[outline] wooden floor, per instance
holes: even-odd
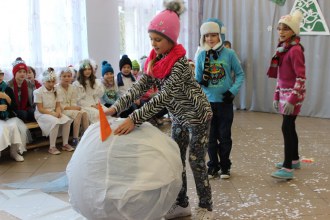
[[[232,131],[233,140],[232,161],[232,177],[228,180],[214,179],[210,180],[212,187],[215,219],[296,219],[305,219],[330,220],[330,184],[329,180],[330,172],[330,119],[325,119],[302,117],[298,117],[296,124],[299,140],[301,157],[315,160],[311,163],[302,163],[302,169],[295,171],[293,181],[280,181],[273,178],[269,175],[276,170],[274,164],[283,160],[283,141],[281,131],[281,116],[276,114],[242,111],[236,111]],[[9,183],[33,176],[50,172],[57,172],[64,171],[68,162],[72,156],[72,152],[64,152],[60,155],[50,155],[47,151],[47,146],[30,150],[24,154],[25,161],[21,163],[15,162],[8,157],[0,157],[0,183]],[[191,172],[189,169],[188,181],[190,202],[193,211],[198,202]],[[69,196],[64,192],[51,194],[67,202]],[[163,125],[160,129],[169,134],[169,125]],[[6,219],[0,212],[0,220]]]

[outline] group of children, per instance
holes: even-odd
[[[26,143],[31,141],[31,136],[25,124],[27,122],[37,121],[41,130],[43,135],[49,137],[49,153],[54,154],[60,154],[60,150],[55,146],[59,131],[61,131],[62,141],[62,145],[61,150],[68,151],[73,151],[78,144],[80,137],[90,124],[97,122],[99,118],[98,103],[100,102],[104,110],[114,104],[117,99],[125,93],[140,76],[140,64],[135,59],[132,63],[126,54],[120,60],[119,64],[121,71],[117,76],[117,83],[114,76],[114,71],[111,65],[106,61],[102,61],[102,79],[97,79],[95,71],[96,69],[92,60],[86,59],[80,62],[79,70],[77,71],[71,66],[63,68],[57,73],[51,67],[44,71],[40,77],[41,84],[36,78],[36,71],[31,67],[26,65],[22,58],[18,57],[13,63],[13,78],[7,82],[4,81],[4,72],[0,70],[0,80],[1,86],[0,99],[1,103],[0,108],[0,129],[1,145],[0,152],[10,146],[10,156],[17,161],[24,161],[22,154],[26,149]],[[119,114],[122,117],[127,117],[132,111],[140,106],[139,100],[136,100],[136,107],[132,109],[129,108]],[[72,126],[72,141],[69,145],[69,137]]]
[[[106,60],[102,64],[102,81],[96,79],[95,72],[89,60],[82,60],[78,73],[77,80],[71,85],[72,75],[68,68],[60,72],[60,84],[55,87],[55,75],[53,70],[49,69],[43,73],[43,86],[34,91],[35,117],[45,135],[50,135],[50,153],[55,154],[59,153],[53,142],[57,134],[59,126],[62,126],[63,138],[63,150],[74,150],[68,143],[68,135],[71,122],[77,120],[73,127],[79,129],[81,122],[84,130],[89,124],[98,120],[97,104],[100,99],[107,108],[105,112],[109,115],[119,115],[126,118],[114,131],[114,135],[124,135],[129,133],[139,124],[149,119],[164,109],[168,110],[172,123],[172,137],[179,146],[183,165],[182,178],[182,188],[174,204],[165,217],[169,219],[191,215],[187,193],[186,154],[189,146],[189,162],[194,176],[199,203],[196,212],[196,219],[213,219],[211,187],[208,176],[217,176],[219,171],[222,178],[229,178],[231,166],[230,153],[232,148],[231,129],[233,121],[233,101],[244,79],[244,73],[235,52],[224,45],[225,37],[225,29],[223,23],[218,19],[211,18],[202,24],[201,29],[200,50],[196,57],[196,66],[194,75],[185,56],[186,52],[182,45],[177,43],[180,27],[179,15],[183,12],[183,5],[175,1],[167,4],[167,9],[157,14],[151,21],[148,27],[149,37],[153,48],[146,60],[143,70],[145,74],[136,77],[134,70],[137,65],[124,55],[119,62],[120,72],[115,80],[112,66]],[[300,167],[298,149],[298,139],[295,129],[295,120],[299,112],[305,93],[305,72],[303,48],[300,44],[299,31],[300,18],[296,14],[282,17],[278,23],[279,43],[277,51],[272,60],[269,74],[278,79],[273,106],[283,114],[283,122],[282,129],[284,138],[285,158],[283,163],[276,164],[278,171],[272,174],[273,177],[289,179],[293,177],[292,169]],[[29,110],[34,106],[29,101],[28,95],[33,85],[26,78],[27,67],[14,66],[13,73],[16,80],[12,83],[14,87],[14,93],[10,92],[12,101],[18,100],[17,110],[25,110],[24,117],[29,118]],[[8,103],[8,110],[13,108],[7,95],[0,95],[1,99]],[[153,94],[141,106],[141,99],[148,91]],[[205,159],[207,151],[209,159],[206,167]],[[12,147],[16,144],[13,137]],[[13,123],[7,120],[8,125]]]
[[[114,115],[128,107],[155,85],[161,88],[141,109],[132,112],[113,133],[117,135],[124,135],[130,133],[136,126],[154,115],[164,107],[168,110],[172,120],[172,137],[179,145],[183,167],[182,178],[183,184],[176,201],[165,217],[169,219],[191,215],[188,196],[185,163],[187,150],[189,145],[189,161],[195,181],[199,203],[196,212],[196,219],[213,219],[211,189],[208,176],[215,177],[220,170],[220,178],[229,178],[231,166],[230,153],[232,148],[231,129],[233,121],[233,101],[239,90],[244,80],[244,73],[236,54],[233,50],[224,45],[225,39],[225,29],[221,20],[212,18],[203,23],[200,29],[201,34],[200,49],[196,57],[196,66],[194,75],[189,67],[189,62],[185,56],[185,50],[177,41],[180,25],[179,16],[183,12],[181,3],[174,1],[167,5],[167,9],[157,14],[151,21],[148,27],[149,37],[153,48],[146,61],[145,74],[131,88],[127,93],[116,101],[106,112],[110,115]],[[282,130],[284,138],[285,159],[283,163],[277,163],[276,167],[280,169],[271,175],[277,178],[289,179],[293,178],[292,169],[300,168],[298,149],[298,140],[295,128],[295,121],[305,95],[305,71],[303,49],[299,42],[299,27],[301,20],[294,14],[282,17],[278,23],[279,37],[279,47],[271,65],[275,70],[278,81],[274,97],[274,107],[283,114],[283,121]],[[205,161],[205,155],[208,150],[209,160],[206,168]]]

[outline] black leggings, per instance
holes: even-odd
[[[284,139],[284,160],[283,167],[285,168],[292,169],[292,160],[299,160],[298,145],[298,137],[296,131],[295,125],[295,121],[297,117],[296,115],[283,115],[282,131]]]

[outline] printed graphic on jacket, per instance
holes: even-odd
[[[225,80],[225,76],[226,76],[224,67],[222,62],[212,62],[210,66],[210,73],[211,77],[210,82],[210,87],[214,87],[221,86]]]

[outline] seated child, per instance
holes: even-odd
[[[70,145],[68,143],[70,131],[70,126],[72,122],[72,119],[62,113],[61,107],[60,102],[61,104],[62,99],[57,93],[54,87],[56,82],[56,76],[52,68],[48,68],[43,74],[42,79],[43,86],[38,89],[34,91],[34,99],[36,104],[35,117],[41,129],[44,136],[49,136],[50,145],[48,153],[56,155],[61,153],[56,147],[56,140],[58,136],[58,132],[61,125],[62,133],[62,137],[63,143],[62,150],[67,151],[72,151],[75,149]]]
[[[36,72],[34,68],[30,66],[28,66],[27,77],[27,78],[32,84],[33,86],[34,84],[34,89],[37,89],[41,87],[42,86],[40,82],[37,80],[36,79]]]
[[[102,82],[104,89],[104,93],[101,99],[101,102],[104,106],[109,107],[118,99],[118,88],[115,82],[114,76],[114,72],[112,66],[107,61],[103,61],[102,64],[102,74],[103,78]]]
[[[132,73],[137,81],[138,79],[139,81],[140,76],[141,78],[140,66],[137,60],[133,60],[132,63]]]
[[[73,135],[72,146],[78,146],[79,135],[81,124],[82,126],[82,133],[87,129],[89,125],[89,121],[87,113],[79,106],[77,106],[77,92],[71,84],[72,80],[72,72],[69,67],[62,69],[59,74],[59,83],[56,88],[58,94],[62,99],[61,103],[61,107],[63,114],[67,116],[73,120]]]
[[[13,79],[9,80],[8,82],[8,86],[12,89],[14,93],[15,101],[17,105],[15,112],[16,113],[18,118],[19,118],[25,122],[31,121],[35,121],[34,116],[34,110],[32,100],[33,93],[34,87],[31,82],[27,79],[27,73],[28,69],[25,63],[20,56],[13,63]]]
[[[123,55],[119,63],[119,67],[121,71],[117,75],[117,84],[119,91],[119,97],[122,97],[132,86],[136,81],[135,77],[134,76],[131,72],[132,68],[132,63],[128,56],[127,55]],[[130,114],[141,104],[139,103],[134,103],[127,109],[119,113],[120,118],[127,118],[129,114]]]
[[[89,118],[90,123],[94,123],[99,121],[98,103],[103,95],[104,93],[102,84],[96,78],[94,73],[94,69],[89,58],[81,61],[78,73],[77,80],[73,82],[73,86],[77,89],[78,95],[78,106],[81,106],[84,111],[86,111]]]
[[[15,115],[14,110],[16,106],[14,94],[11,88],[7,86],[7,84],[3,81],[4,77],[4,73],[0,68],[0,155],[1,157],[1,152],[9,146],[10,146],[10,156],[15,160],[19,162],[24,161],[24,158],[17,152],[23,153],[23,151],[26,151],[25,145],[26,143],[26,136],[21,136],[20,131],[20,125],[23,129],[27,130],[24,123],[19,119]]]

